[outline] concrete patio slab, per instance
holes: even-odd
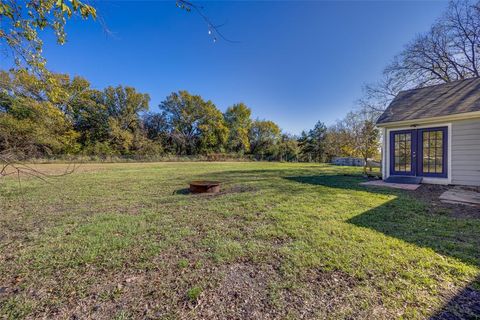
[[[406,190],[414,191],[420,187],[420,184],[409,184],[389,183],[381,180],[377,180],[375,181],[371,181],[360,183],[360,185],[369,186],[383,187],[399,189]]]
[[[445,191],[439,198],[442,202],[451,203],[469,205],[480,205],[480,193],[475,191],[467,190],[456,188]]]

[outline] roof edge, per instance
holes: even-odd
[[[383,128],[399,126],[406,125],[410,125],[425,124],[438,122],[445,121],[450,121],[463,120],[475,118],[480,118],[480,111],[475,111],[471,112],[467,112],[454,114],[443,116],[434,117],[426,118],[420,118],[409,120],[396,121],[388,122],[377,123],[376,126]]]
[[[427,85],[428,86],[416,87],[412,88],[398,91],[398,93],[405,92],[413,91],[417,90],[426,89],[439,86],[446,85],[451,85],[457,83],[469,81],[478,80],[480,77],[470,77],[472,78],[460,79],[448,82],[444,82]]]

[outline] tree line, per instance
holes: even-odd
[[[447,9],[428,31],[418,35],[387,65],[380,81],[364,86],[364,96],[358,100],[358,108],[328,128],[321,121],[298,137],[284,133],[273,121],[251,119],[251,109],[241,103],[232,106],[223,113],[210,101],[184,91],[172,93],[159,106],[160,112],[149,112],[150,96],[127,86],[110,87],[100,90],[93,89],[86,79],[47,72],[41,52],[42,43],[37,32],[52,27],[60,43],[64,42],[65,36],[63,27],[66,20],[76,13],[84,18],[95,17],[95,9],[78,1],[70,6],[62,1],[42,3],[38,6],[14,6],[7,4],[0,6],[0,17],[5,21],[1,28],[0,41],[13,51],[18,70],[0,72],[0,155],[5,152],[26,157],[39,157],[61,155],[133,156],[226,154],[247,155],[258,159],[292,161],[329,161],[336,156],[351,156],[369,158],[378,156],[378,131],[373,127],[376,119],[399,91],[480,76],[480,5],[478,1],[455,0],[449,2]],[[24,10],[32,10],[32,16],[23,14]]]
[[[374,128],[372,119],[368,119],[359,113],[351,113],[347,118],[328,128],[320,121],[313,129],[303,132],[299,137],[285,133],[274,121],[253,119],[251,109],[242,102],[229,106],[223,114],[213,102],[185,91],[173,92],[160,103],[158,112],[149,111],[150,96],[128,86],[110,86],[102,90],[94,89],[86,79],[77,76],[72,78],[64,74],[51,74],[47,81],[25,70],[0,71],[0,152],[9,152],[23,158],[62,156],[66,155],[148,157],[170,155],[187,156],[210,155],[224,155],[247,156],[260,160],[303,161],[325,162],[336,156],[351,156],[374,157],[378,147],[378,133]],[[365,134],[369,130],[372,144],[365,148]]]

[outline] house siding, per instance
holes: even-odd
[[[480,119],[456,121],[452,121],[451,134],[452,141],[451,148],[451,162],[452,184],[461,185],[471,185],[480,186]]]

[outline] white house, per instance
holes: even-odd
[[[383,130],[384,137],[382,147],[383,176],[386,181],[400,182],[465,185],[480,186],[480,78],[475,78],[400,92],[378,120],[376,125]]]

